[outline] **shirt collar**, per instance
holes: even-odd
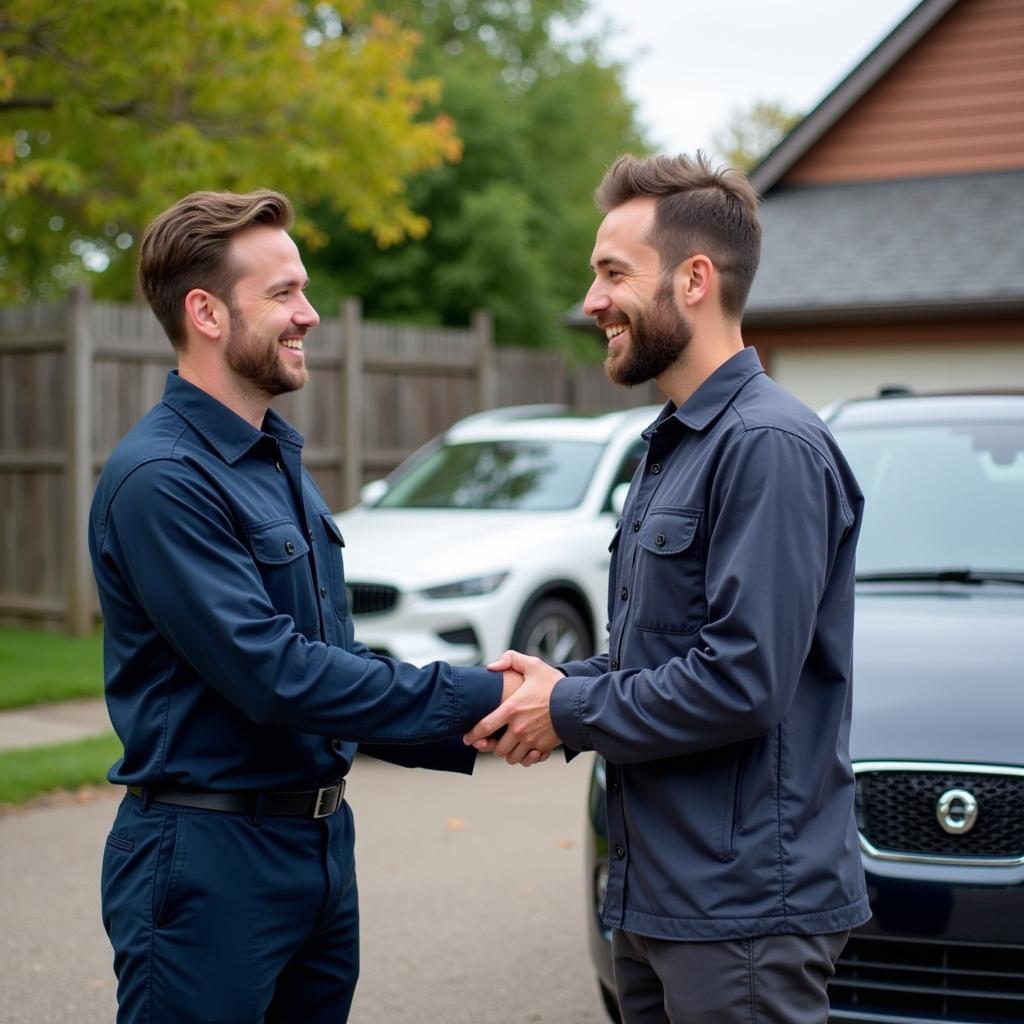
[[[229,464],[233,464],[253,448],[264,436],[269,435],[281,442],[302,448],[303,437],[272,409],[268,409],[261,432],[222,403],[200,388],[185,380],[175,370],[169,372],[162,401],[186,420],[218,453]]]
[[[648,438],[665,420],[673,417],[694,431],[702,431],[730,404],[737,393],[752,377],[764,372],[756,351],[753,347],[746,347],[732,356],[715,370],[680,407],[676,408],[671,402],[667,403],[655,422],[643,435]]]

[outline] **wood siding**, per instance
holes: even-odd
[[[1024,168],[1024,0],[962,0],[834,125],[827,134],[782,177],[785,185],[889,179]]]

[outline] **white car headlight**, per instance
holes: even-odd
[[[423,589],[420,593],[424,596],[431,599],[445,599],[483,595],[494,592],[504,581],[510,573],[504,571]]]

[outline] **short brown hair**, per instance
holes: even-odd
[[[656,199],[655,223],[649,240],[659,252],[663,271],[668,274],[680,263],[698,252],[710,257],[721,278],[721,305],[726,316],[740,319],[760,258],[761,230],[757,214],[758,196],[744,173],[734,168],[715,170],[704,153],[698,151],[695,157],[662,155],[640,158],[629,155],[620,156],[605,175],[594,195],[598,205],[606,213],[634,198],[651,197]]]
[[[289,229],[294,217],[292,205],[283,194],[266,189],[244,194],[225,192],[199,191],[186,196],[156,218],[145,231],[140,247],[139,280],[142,291],[175,348],[182,348],[186,339],[183,301],[188,292],[195,288],[204,288],[230,304],[232,290],[241,270],[228,259],[228,248],[234,236],[252,226],[265,225]]]

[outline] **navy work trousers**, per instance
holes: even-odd
[[[102,876],[102,919],[114,949],[119,1024],[277,1024],[300,1021],[310,1024],[340,1024],[347,1019],[358,972],[358,917],[352,812],[346,803],[330,818],[255,817],[145,802],[129,793],[121,803],[104,852]]]

